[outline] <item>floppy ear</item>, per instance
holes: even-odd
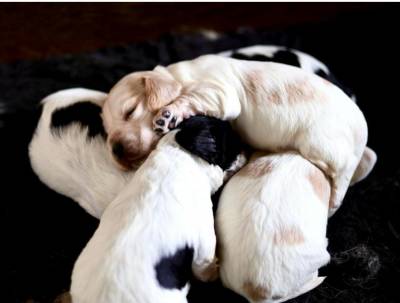
[[[151,75],[144,76],[143,81],[144,86],[145,90],[145,96],[147,100],[149,111],[153,112],[157,111],[170,103],[180,95],[181,89],[181,85],[175,80],[171,77],[158,73],[154,73]]]
[[[209,163],[220,166],[224,170],[228,169],[242,151],[244,147],[238,135],[233,130],[229,122],[210,117],[202,116],[198,115],[185,120],[177,126],[180,130],[175,137],[177,143],[193,154],[198,156]]]

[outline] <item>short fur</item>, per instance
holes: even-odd
[[[330,205],[330,214],[334,213],[341,204],[352,177],[361,159],[366,146],[368,129],[364,116],[352,100],[338,88],[326,80],[297,68],[277,63],[244,61],[212,55],[206,55],[191,61],[185,61],[171,65],[166,68],[158,66],[152,72],[175,80],[180,86],[179,97],[160,110],[153,118],[153,128],[160,133],[165,133],[185,119],[193,115],[202,114],[226,120],[231,120],[245,142],[257,149],[275,151],[292,149],[297,151],[324,171],[331,180],[332,190]],[[140,72],[126,76],[114,87],[105,103],[105,114],[108,128],[119,124],[116,113],[124,107],[126,99],[118,98],[113,92],[130,83],[130,87],[139,88],[135,94],[142,94],[144,89],[139,87],[138,80],[142,77]],[[140,129],[146,129],[150,126],[140,117],[150,115],[139,110],[133,113],[138,121],[129,121],[128,125]],[[140,155],[147,153],[152,149],[140,148]],[[138,136],[130,132],[131,140],[137,140]],[[155,132],[152,136],[152,142],[157,139]]]
[[[175,141],[175,135],[183,132],[181,139],[186,142],[184,136],[192,136],[193,143],[188,148],[194,152],[206,140],[209,148],[208,155],[229,151],[232,145],[236,146],[238,142],[225,139],[233,136],[221,136],[222,132],[233,132],[228,123],[210,118],[193,117],[193,121],[200,120],[200,123],[185,123],[181,131],[175,130],[162,138],[155,149],[137,171],[128,184],[104,212],[97,230],[79,257],[74,267],[70,292],[74,303],[107,303],[111,302],[126,303],[140,303],[187,302],[186,296],[189,288],[188,270],[201,280],[206,281],[217,277],[217,268],[215,254],[216,243],[212,205],[210,196],[222,185],[224,174],[222,167],[227,157],[215,155],[210,158],[219,160],[212,164],[196,156],[190,154]],[[224,146],[223,149],[214,149],[215,146]],[[214,124],[211,128],[205,125]]]
[[[219,243],[220,273],[223,284],[247,298],[250,302],[265,303],[282,302],[308,291],[322,283],[324,278],[318,277],[318,268],[328,263],[330,257],[327,251],[326,227],[330,192],[329,182],[320,170],[296,153],[273,154],[269,155],[259,153],[252,156],[248,164],[232,178],[222,191],[216,217],[217,234]]]

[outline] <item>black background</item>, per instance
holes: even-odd
[[[143,37],[133,41],[119,40],[107,45],[95,42],[81,49],[69,49],[62,46],[51,48],[54,35],[73,37],[70,33],[46,31],[40,37],[32,35],[24,41],[23,36],[29,36],[29,30],[36,34],[34,26],[30,28],[29,13],[24,20],[10,13],[14,7],[6,6],[1,12],[25,29],[14,36],[19,43],[13,52],[11,40],[13,36],[11,27],[0,27],[1,35],[9,35],[2,42],[7,48],[0,59],[5,63],[0,65],[0,143],[2,252],[0,272],[2,280],[0,301],[5,302],[52,302],[57,295],[68,289],[70,273],[74,261],[96,227],[97,222],[67,198],[61,197],[41,184],[30,169],[27,147],[38,118],[37,104],[44,96],[59,89],[80,86],[107,91],[123,75],[134,70],[153,68],[158,63],[165,64],[211,52],[256,44],[283,44],[313,54],[327,64],[339,79],[354,90],[359,105],[368,120],[370,136],[368,145],[378,153],[378,162],[372,174],[364,181],[349,189],[343,206],[329,222],[328,235],[332,262],[322,271],[329,277],[321,287],[293,301],[301,302],[399,302],[400,252],[400,164],[397,146],[399,123],[398,107],[399,99],[399,5],[392,4],[345,8],[330,8],[320,16],[310,16],[310,12],[322,12],[306,6],[290,9],[291,4],[286,4],[289,8],[279,11],[265,11],[265,25],[262,21],[263,14],[258,6],[254,22],[229,19],[229,8],[225,16],[222,6],[217,12],[209,11],[213,24],[221,24],[220,28],[226,33],[217,40],[211,42],[200,35],[191,33],[148,33],[149,43]],[[195,284],[190,295],[190,302],[243,302],[237,297],[215,284],[203,285]],[[239,19],[252,20],[251,10],[242,3],[243,16],[238,13],[234,16]],[[194,27],[196,22],[196,6],[192,6],[193,17],[184,19]],[[51,16],[53,24],[48,24],[48,28],[57,28],[57,18]],[[61,13],[59,23],[67,17],[71,19],[71,15]],[[111,46],[92,52],[80,52],[100,47]],[[38,38],[43,51],[34,47]],[[169,20],[174,16],[166,15],[157,18]],[[85,25],[90,28],[92,19],[87,18]],[[241,25],[253,25],[247,28],[233,29]],[[276,13],[272,21],[267,20],[271,13]],[[177,29],[172,25],[163,29]],[[284,25],[274,20],[285,20]],[[207,10],[199,16],[207,16]],[[42,8],[44,16],[47,8]]]

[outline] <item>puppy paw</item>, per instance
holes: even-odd
[[[159,134],[164,134],[173,129],[185,118],[184,114],[179,112],[174,106],[170,105],[170,106],[163,107],[156,115],[153,120],[153,130]]]

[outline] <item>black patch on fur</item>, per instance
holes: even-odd
[[[106,134],[103,126],[103,122],[101,116],[101,107],[89,101],[75,103],[67,107],[58,109],[52,114],[51,125],[52,130],[56,133],[61,129],[70,125],[74,123],[78,123],[83,127],[81,128],[88,127],[88,137],[92,138],[98,135],[100,135],[106,138]]]
[[[274,58],[259,54],[249,55],[243,53],[233,52],[230,57],[235,59],[251,61],[260,61],[269,62],[273,60],[273,59]]]
[[[337,79],[332,73],[327,73],[323,70],[321,69],[317,69],[319,70],[315,71],[315,74],[327,80],[337,86],[345,92],[348,96],[353,97],[354,97],[354,93],[351,89],[344,85],[339,81]]]
[[[300,67],[300,63],[297,55],[289,50],[280,50],[276,52],[275,52],[273,56],[274,57],[270,57],[265,55],[260,54],[248,55],[241,53],[235,52],[230,56],[233,58],[242,60],[255,61],[274,62],[286,64],[298,67]]]
[[[288,50],[280,50],[275,53],[274,54],[273,61],[276,62],[290,65],[298,67],[300,67],[300,63],[298,57],[295,53]]]
[[[186,246],[184,248],[177,250],[175,254],[171,256],[164,257],[157,263],[155,267],[157,280],[162,287],[169,289],[175,289],[173,288],[181,289],[188,283],[191,278],[192,272],[193,248]]]
[[[239,137],[233,130],[229,122],[210,117],[202,116],[195,116],[182,122],[177,127],[181,129],[176,135],[176,142],[191,153],[200,157],[211,164],[220,166],[224,170],[228,169],[243,149],[244,146]]]

